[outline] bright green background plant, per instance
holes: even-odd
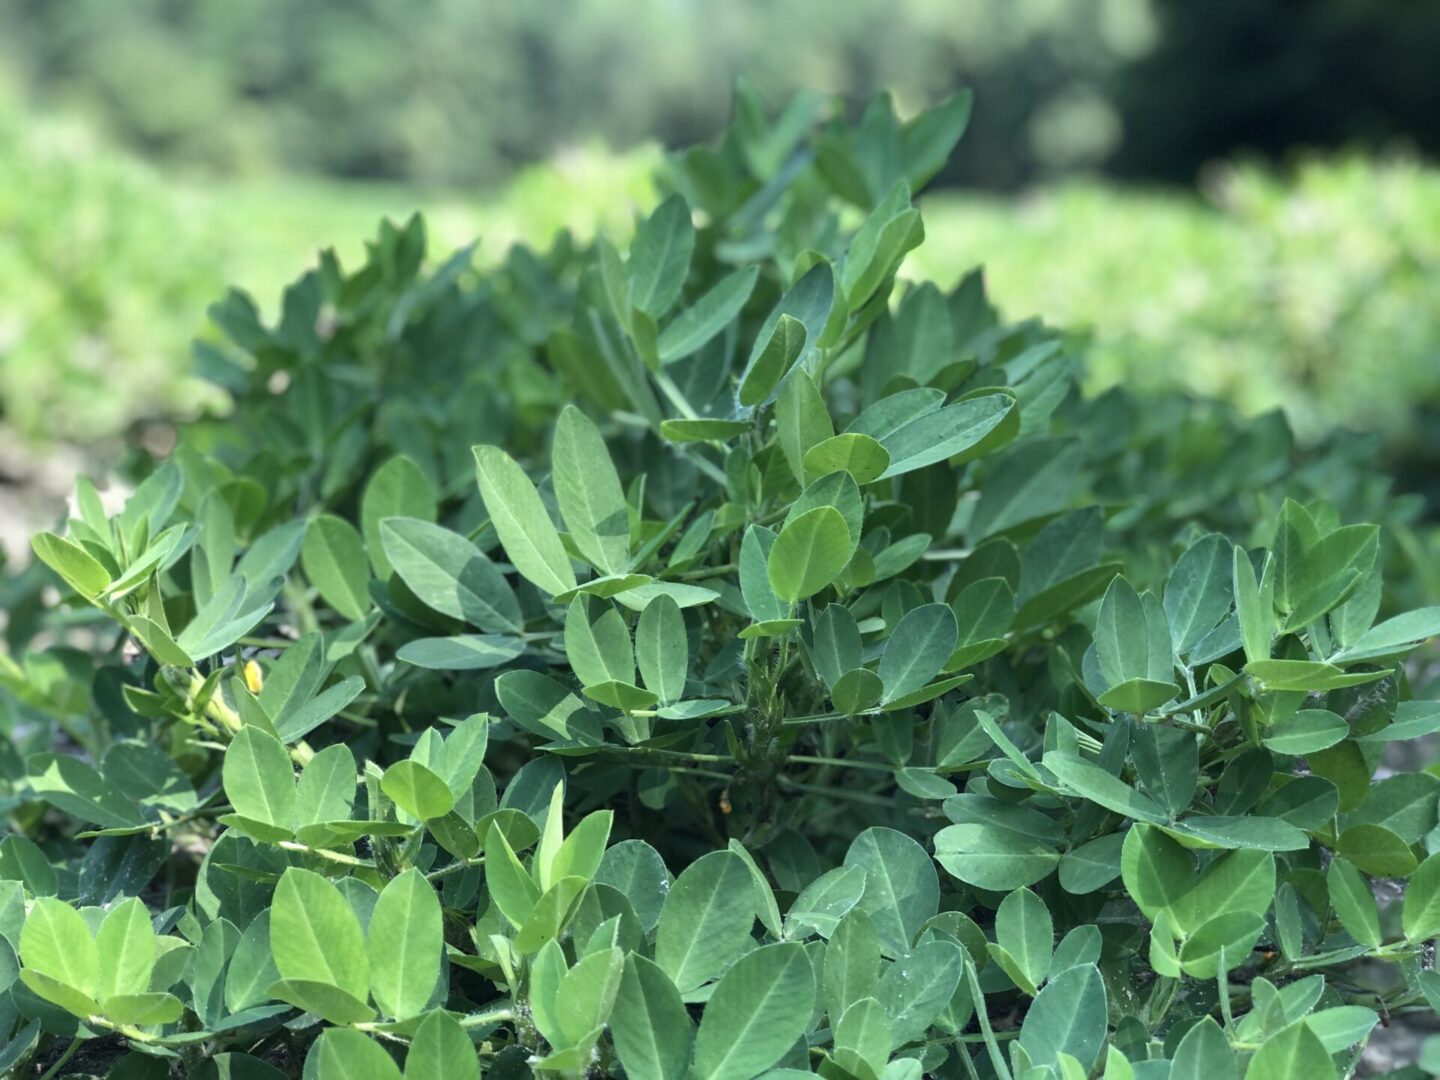
[[[657,180],[663,197],[626,242],[561,240],[478,269],[471,249],[432,258],[422,220],[383,225],[360,261],[325,255],[267,317],[238,289],[209,310],[222,335],[196,354],[230,408],[186,426],[117,512],[81,477],[67,524],[32,540],[44,570],[14,584],[0,773],[13,828],[0,842],[0,1063],[135,1076],[625,1076],[639,1079],[1197,1076],[1313,1080],[1350,1073],[1379,1020],[1434,1011],[1440,984],[1427,959],[1440,926],[1440,775],[1389,756],[1440,729],[1426,642],[1440,631],[1420,498],[1400,495],[1348,437],[1298,445],[1284,418],[1163,393],[1083,390],[1084,337],[999,317],[977,272],[946,290],[898,274],[926,233],[912,196],[941,168],[969,118],[964,96],[902,124],[883,98],[853,127],[801,99],[776,117],[744,92],[723,140],[671,158]]]

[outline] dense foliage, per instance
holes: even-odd
[[[1429,944],[1440,930],[1440,776],[1400,768],[1387,752],[1440,730],[1434,673],[1411,655],[1440,628],[1440,608],[1414,606],[1415,567],[1389,537],[1414,527],[1420,501],[1396,497],[1352,440],[1300,453],[1278,412],[1242,422],[1227,406],[1079,390],[1080,344],[1035,321],[1001,323],[974,273],[949,292],[895,280],[925,230],[910,197],[944,164],[969,115],[963,96],[902,126],[882,100],[855,127],[816,120],[803,101],[773,118],[744,96],[723,142],[672,158],[662,201],[629,243],[518,249],[480,275],[468,249],[429,265],[422,222],[383,227],[358,268],[329,256],[287,290],[275,321],[235,291],[211,311],[229,343],[201,349],[202,370],[234,400],[229,415],[191,426],[115,514],[84,479],[66,528],[34,539],[58,586],[10,622],[3,777],[13,829],[0,843],[0,1062],[126,1076],[472,1077],[618,1075],[640,1078],[1194,1077],[1317,1080],[1351,1071],[1374,1026],[1440,1004]]]

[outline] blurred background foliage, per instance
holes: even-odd
[[[864,3],[661,0],[539,0],[521,5],[469,0],[248,0],[243,4],[192,4],[168,0],[0,0],[0,454],[0,471],[15,472],[13,448],[107,447],[205,403],[203,384],[189,376],[189,339],[207,331],[203,309],[233,280],[273,311],[279,289],[330,243],[353,259],[378,216],[425,210],[438,251],[481,237],[480,260],[499,258],[514,239],[543,244],[558,227],[623,234],[656,196],[649,177],[664,148],[710,137],[728,117],[734,80],[742,76],[773,102],[811,86],[856,112],[871,93],[888,88],[905,113],[965,85],[975,89],[975,113],[959,152],[924,203],[928,235],[915,271],[947,282],[984,263],[992,298],[1005,310],[1093,333],[1088,359],[1091,382],[1184,387],[1225,396],[1252,412],[1280,404],[1304,438],[1340,425],[1384,432],[1389,463],[1420,475],[1440,454],[1440,176],[1427,160],[1440,146],[1432,105],[1440,96],[1440,5],[1412,0],[910,0]]]

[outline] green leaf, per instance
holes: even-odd
[[[893,1045],[890,1020],[878,999],[871,997],[855,1002],[834,1022],[835,1061],[851,1075],[877,1078],[883,1071]]]
[[[976,887],[996,891],[1007,891],[1035,884],[1057,868],[1061,857],[1058,849],[1065,835],[1049,817],[1023,805],[1015,806],[973,796],[959,796],[946,801],[946,812],[956,823],[939,831],[935,836],[936,860],[953,876]]]
[[[1331,1080],[1336,1076],[1334,1064],[1324,1045],[1303,1019],[1291,1024],[1267,1039],[1251,1059],[1245,1074],[1245,1080]]]
[[[1163,613],[1147,593],[1145,603],[1125,578],[1118,576],[1111,581],[1100,606],[1095,635],[1096,656],[1102,675],[1112,689],[1133,680],[1168,683],[1173,672],[1172,649],[1169,630]]]
[[[1378,909],[1371,885],[1358,868],[1343,859],[1333,859],[1326,873],[1326,881],[1329,900],[1344,929],[1360,944],[1373,948],[1381,944],[1382,936]]]
[[[83,761],[65,754],[34,754],[26,763],[29,786],[36,796],[83,821],[93,822],[104,827],[125,828],[143,825],[147,820],[135,803],[105,777]]]
[[[1402,917],[1402,925],[1406,938],[1414,943],[1440,936],[1440,855],[1432,854],[1422,862],[1406,883]]]
[[[1236,911],[1263,917],[1270,908],[1276,893],[1276,864],[1271,852],[1248,849],[1241,849],[1224,853],[1207,864],[1197,882],[1167,905],[1173,926],[1181,933],[1191,933],[1212,918]]]
[[[951,458],[968,459],[968,453],[988,445],[987,437],[1000,428],[1015,407],[1017,401],[1010,394],[994,393],[965,398],[946,407],[924,412],[877,438],[890,457],[890,462],[879,478],[884,479],[905,474]],[[856,431],[855,423],[847,431]]]
[[[630,900],[645,932],[649,933],[658,923],[664,902],[671,888],[669,873],[659,853],[646,842],[639,840],[625,840],[612,845],[605,850],[593,877],[596,882],[612,886]]]
[[[525,650],[524,640],[514,637],[489,634],[472,634],[449,637],[424,638],[408,642],[397,650],[396,655],[399,660],[421,668],[433,670],[480,670],[500,666],[522,655]]]
[[[497,446],[478,446],[473,448],[478,486],[493,526],[512,564],[521,575],[550,596],[576,588],[574,572],[559,536],[534,486],[517,463]]]
[[[695,242],[695,232],[688,205],[680,195],[671,195],[639,227],[632,242],[626,268],[629,285],[629,301],[635,308],[657,319],[672,307],[684,285]]]
[[[755,407],[769,399],[801,354],[806,344],[806,327],[801,321],[788,314],[782,314],[770,332],[769,337],[745,372],[737,393],[737,399],[742,407]]]
[[[840,470],[852,476],[857,484],[864,485],[876,480],[884,474],[890,463],[890,455],[886,448],[868,435],[857,433],[846,433],[830,437],[812,446],[805,452],[803,468],[806,477],[817,478]]]
[[[661,703],[672,703],[683,698],[688,674],[689,648],[684,620],[679,607],[671,597],[661,594],[650,601],[642,612],[636,628],[636,660],[646,687],[653,692]]]
[[[1247,911],[1230,911],[1205,921],[1190,935],[1180,949],[1179,958],[1181,970],[1192,978],[1211,979],[1220,975],[1222,958],[1227,972],[1244,962],[1267,925],[1264,916]]]
[[[113,996],[142,994],[149,990],[151,976],[156,961],[156,943],[149,913],[140,899],[132,898],[115,907],[107,914],[96,935],[96,946],[99,962],[93,993],[96,998],[106,1004]]]
[[[485,871],[486,885],[492,900],[501,913],[512,926],[519,928],[528,920],[541,896],[540,888],[519,861],[498,823],[492,823],[486,833],[485,848]]]
[[[1352,663],[1389,657],[1408,651],[1430,638],[1440,634],[1440,605],[1420,609],[1402,614],[1381,623],[1362,634],[1353,644],[1330,657],[1332,663]]]
[[[355,620],[363,618],[371,606],[368,590],[369,572],[365,546],[360,534],[348,521],[330,514],[323,514],[311,520],[306,531],[301,557],[305,573],[324,601],[346,619]]]
[[[404,1080],[480,1080],[481,1075],[475,1046],[460,1023],[445,1011],[437,1010],[427,1015],[415,1031],[405,1061]]]
[[[751,373],[760,363],[783,317],[790,316],[803,324],[805,349],[795,363],[803,364],[810,351],[819,347],[836,299],[834,275],[830,263],[821,260],[809,268],[789,289],[772,310],[756,336],[740,380],[742,387],[751,377]]]
[[[810,450],[833,436],[834,432],[829,411],[819,390],[808,372],[802,368],[793,371],[782,387],[775,404],[776,438],[784,456],[798,482],[804,485],[807,480],[805,460]]]
[[[750,1080],[773,1066],[805,1031],[814,1003],[815,979],[804,947],[790,942],[764,946],[739,959],[720,981],[706,1006],[695,1040],[693,1073],[699,1080]]]
[[[1203,1017],[1199,1022],[1190,1027],[1175,1049],[1171,1064],[1170,1080],[1238,1080],[1239,1073],[1234,1054],[1223,1031],[1213,1018]]]
[[[1131,758],[1140,782],[1147,792],[1164,806],[1172,816],[1186,810],[1194,797],[1199,778],[1199,757],[1197,740],[1192,732],[1151,724],[1139,724],[1133,731],[1131,745]]]
[[[1189,546],[1176,562],[1167,579],[1164,592],[1164,610],[1175,641],[1175,649],[1181,656],[1188,656],[1195,645],[1221,621],[1229,611],[1234,595],[1232,552],[1224,537],[1212,532]]]
[[[184,1005],[176,996],[162,992],[141,993],[116,995],[103,1000],[102,1007],[108,1019],[118,1023],[142,1026],[166,1024],[179,1020],[184,1012]]]
[[[889,1016],[892,1037],[899,1044],[919,1039],[954,998],[964,965],[964,951],[959,945],[947,940],[927,940],[921,942],[911,955],[890,966],[881,977],[877,998],[882,1001]]]
[[[657,349],[660,364],[666,365],[690,356],[701,348],[733,321],[750,297],[758,277],[758,267],[751,265],[738,270],[723,278],[690,306],[676,316],[659,335]]]
[[[881,962],[880,943],[872,922],[863,910],[857,908],[852,910],[841,920],[827,946],[823,975],[825,1006],[830,1016],[840,1016],[855,1002],[872,995],[877,987]]]
[[[332,821],[349,820],[353,811],[357,781],[357,768],[353,752],[344,743],[325,748],[315,755],[306,766],[296,785],[294,819],[298,827]]]
[[[524,625],[517,599],[499,569],[467,539],[447,529],[419,519],[393,517],[379,522],[378,531],[387,561],[418,601],[435,611],[488,631],[518,631]]]
[[[566,974],[560,982],[556,996],[555,1011],[562,1031],[570,1045],[582,1044],[589,1032],[603,1027],[609,1018],[620,983],[624,965],[624,952],[618,948],[607,948],[582,957]]]
[[[951,656],[958,638],[958,626],[954,612],[945,604],[932,603],[913,608],[902,617],[887,642],[879,663],[878,674],[885,688],[882,703],[888,703],[920,689],[939,673]]]
[[[740,857],[727,850],[718,850],[703,856],[682,872],[671,887],[661,911],[655,942],[655,960],[683,994],[689,994],[724,970],[750,944],[750,933],[756,917],[754,891],[749,869]]]
[[[785,937],[804,936],[812,932],[828,939],[833,935],[840,922],[859,902],[864,891],[868,873],[862,865],[854,864],[830,870],[810,882],[792,902],[785,916]]]
[[[995,919],[996,944],[1007,952],[1031,987],[1038,987],[1049,971],[1054,941],[1053,923],[1049,910],[1041,899],[1028,889],[1020,889],[1008,894],[997,909]]]
[[[1098,766],[1073,755],[1060,752],[1051,752],[1044,755],[1043,763],[1060,781],[1063,786],[1077,795],[1123,816],[1143,821],[1164,821],[1167,817],[1163,807]]]
[[[363,1004],[368,994],[370,975],[364,936],[354,911],[334,884],[312,871],[292,866],[285,870],[275,891],[269,930],[275,965],[284,980],[320,983],[337,988]]]
[[[307,1057],[305,1071],[308,1077],[313,1072],[314,1080],[353,1080],[362,1076],[367,1080],[401,1080],[400,1070],[382,1047],[361,1032],[342,1028],[325,1030],[313,1044]]]
[[[1350,727],[1339,715],[1324,709],[1302,709],[1293,713],[1265,729],[1263,740],[1265,746],[1280,753],[1298,756],[1325,749],[1339,742],[1350,734]]]
[[[234,738],[224,756],[222,770],[224,790],[231,805],[238,815],[281,829],[290,830],[294,827],[296,786],[291,760],[278,738],[248,724]]]
[[[369,946],[370,990],[377,1005],[387,1015],[403,1020],[421,1013],[435,990],[444,943],[441,909],[434,890],[419,870],[411,868],[391,879],[380,894],[370,918],[368,933]]]
[[[843,865],[859,865],[867,871],[866,886],[858,906],[870,916],[885,952],[892,956],[904,956],[910,952],[912,942],[926,921],[935,915],[939,906],[939,884],[933,861],[915,840],[896,830],[883,827],[871,827],[858,835],[847,850]]]
[[[83,916],[68,904],[50,897],[37,898],[26,919],[20,934],[18,953],[25,968],[90,997],[94,997],[99,977],[99,958],[97,944]]]
[[[39,998],[56,1005],[81,1018],[102,1014],[103,1010],[99,1003],[89,996],[63,982],[53,979],[36,970],[25,968],[19,972],[20,981]]]
[[[376,470],[366,488],[361,500],[361,529],[368,555],[376,577],[384,581],[392,575],[393,568],[385,551],[381,527],[386,518],[404,518],[433,522],[438,511],[436,496],[429,477],[408,457],[397,455]]]
[[[661,423],[661,436],[669,441],[677,443],[710,442],[726,442],[752,430],[755,424],[750,420],[735,420],[699,418],[667,419]]]
[[[1106,990],[1104,981],[1095,965],[1082,965],[1062,972],[1039,992],[1027,1012],[1021,1027],[1019,1044],[1034,1065],[1056,1065],[1061,1053],[1069,1054],[1078,1060],[1087,1072],[1094,1066],[1107,1034]]]
[[[557,502],[574,544],[585,558],[605,574],[622,574],[629,568],[630,522],[624,494],[604,440],[595,424],[575,406],[569,405],[561,411],[555,431],[552,478]]]
[[[1185,847],[1158,829],[1142,824],[1136,824],[1126,833],[1122,849],[1121,870],[1125,888],[1136,905],[1147,918],[1154,921],[1158,915],[1180,900],[1195,886],[1195,862]]]
[[[31,546],[37,557],[57,573],[69,586],[86,599],[94,599],[107,589],[112,579],[105,567],[79,544],[53,533],[41,532],[32,537]]]
[[[1271,601],[1257,580],[1249,554],[1238,544],[1233,550],[1233,576],[1235,603],[1247,660],[1251,663],[1268,660],[1274,629],[1274,614]],[[1269,564],[1267,559],[1265,578],[1269,578]]]
[[[850,530],[841,514],[831,506],[821,506],[802,514],[785,525],[771,549],[767,565],[768,579],[775,594],[783,600],[794,602],[810,597],[831,583],[849,561],[851,550]]]
[[[415,818],[422,820],[444,817],[455,804],[455,796],[447,783],[430,769],[413,760],[404,760],[394,764],[385,770],[380,789],[402,809]]]

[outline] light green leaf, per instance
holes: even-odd
[[[996,943],[1005,950],[1032,987],[1038,987],[1049,971],[1054,942],[1053,922],[1048,907],[1030,889],[1020,889],[1008,894],[997,909],[995,919]]]
[[[441,1009],[428,1014],[414,1033],[405,1061],[404,1080],[480,1080],[481,1076],[476,1048],[459,1022]]]
[[[335,885],[312,871],[292,866],[284,872],[275,891],[269,926],[274,963],[284,980],[311,981],[334,986],[363,1004],[369,991],[369,966],[363,933],[354,911]]]
[[[945,604],[933,603],[919,606],[905,613],[888,640],[879,664],[878,674],[885,688],[882,704],[894,701],[923,687],[943,668],[953,652],[958,636],[958,627],[954,612]]]
[[[1343,927],[1358,943],[1374,948],[1383,941],[1377,906],[1372,887],[1360,870],[1344,859],[1333,859],[1326,873],[1327,890],[1330,902]]]
[[[394,764],[385,770],[380,787],[397,805],[415,818],[422,820],[442,817],[450,811],[455,803],[455,796],[447,783],[430,769],[413,760],[408,759]]]
[[[662,907],[655,942],[655,960],[683,994],[688,994],[724,970],[749,945],[751,929],[756,917],[754,889],[746,862],[729,850],[718,850],[703,856],[682,872],[671,887]]]
[[[1083,965],[1062,972],[1041,990],[1031,1005],[1022,1024],[1019,1044],[1034,1065],[1053,1065],[1058,1063],[1058,1054],[1065,1053],[1075,1057],[1088,1073],[1096,1062],[1107,1033],[1107,1006],[1105,982],[1094,965]]]
[[[561,410],[555,433],[552,476],[557,503],[574,543],[582,555],[605,574],[622,574],[629,568],[630,522],[624,494],[604,440],[595,424],[573,404]]]
[[[346,619],[357,620],[364,617],[371,605],[368,589],[369,573],[365,546],[360,534],[349,522],[332,514],[323,514],[312,519],[307,528],[301,555],[302,565],[306,575],[319,592],[323,600]]]
[[[406,1019],[422,1012],[435,989],[444,945],[441,909],[434,890],[419,870],[412,868],[390,879],[375,904],[368,927],[370,986],[375,1002],[383,1012],[396,1019]]]
[[[680,195],[671,195],[639,227],[632,242],[626,266],[629,283],[629,303],[653,318],[658,318],[672,307],[684,285],[695,242],[695,232],[688,205]]]
[[[806,1029],[814,1003],[815,979],[804,947],[790,942],[761,947],[741,958],[722,978],[706,1006],[695,1041],[693,1071],[698,1080],[750,1080],[775,1064]]]
[[[433,523],[438,510],[435,492],[429,477],[408,457],[397,455],[378,468],[367,485],[361,501],[361,528],[369,558],[376,577],[387,581],[393,570],[384,548],[381,525],[386,518],[407,518]]]
[[[766,401],[774,392],[804,349],[806,342],[806,327],[801,321],[788,314],[783,314],[770,331],[768,338],[746,371],[736,397],[742,407],[753,407]]]
[[[522,655],[525,650],[524,640],[515,637],[489,634],[471,634],[448,637],[423,638],[408,642],[397,650],[396,655],[399,660],[423,668],[433,670],[481,670],[499,666]]]
[[[732,322],[742,309],[753,291],[758,275],[758,266],[750,265],[734,272],[724,278],[671,321],[660,334],[656,345],[660,364],[666,365],[689,356],[700,349]]]
[[[767,566],[769,582],[776,595],[786,601],[793,602],[810,597],[832,582],[850,559],[851,540],[848,526],[839,512],[831,506],[821,506],[802,514],[784,526],[771,549]]]
[[[684,619],[678,606],[672,598],[663,594],[650,601],[642,612],[636,628],[636,659],[646,688],[654,692],[661,703],[668,704],[683,699],[688,674],[689,648]]]
[[[107,914],[96,935],[96,945],[99,961],[93,996],[104,1003],[116,995],[142,994],[149,990],[156,957],[156,941],[148,911],[138,898],[131,898],[115,907]]]
[[[1175,1050],[1171,1065],[1170,1080],[1238,1080],[1239,1073],[1234,1054],[1224,1033],[1214,1019],[1205,1016],[1187,1031]]]
[[[1251,1059],[1245,1074],[1245,1080],[1332,1080],[1336,1075],[1334,1064],[1324,1045],[1304,1020],[1299,1020],[1269,1037]]]
[[[465,537],[421,519],[393,517],[382,520],[377,527],[387,561],[419,602],[436,611],[488,631],[518,631],[524,625],[517,599],[499,569]]]
[[[37,556],[78,593],[87,599],[95,599],[111,584],[111,575],[98,560],[77,543],[49,532],[40,532],[31,539],[31,546]]]
[[[381,1046],[361,1032],[342,1028],[324,1030],[312,1046],[307,1057],[305,1072],[316,1080],[355,1080],[362,1077],[366,1080],[401,1080],[401,1071]]]
[[[293,829],[295,818],[295,778],[289,756],[279,739],[255,727],[246,725],[236,736],[224,756],[222,770],[223,783],[227,798],[238,815],[285,830]]]
[[[519,465],[502,450],[493,446],[473,447],[478,485],[493,526],[511,562],[519,573],[550,596],[576,588],[574,572],[559,536],[535,488]]]
[[[41,897],[34,902],[21,930],[18,950],[23,967],[90,997],[94,998],[99,976],[99,956],[96,942],[83,916],[68,904],[50,897]]]
[[[870,916],[885,952],[891,956],[903,956],[909,953],[913,941],[926,921],[935,915],[939,906],[939,884],[933,861],[914,839],[896,830],[883,827],[871,827],[858,835],[847,850],[844,865],[861,865],[867,872],[866,886],[858,906]]]
[[[1440,936],[1440,854],[1433,854],[1424,860],[1411,876],[1406,885],[1402,917],[1402,924],[1406,938],[1414,943]]]

